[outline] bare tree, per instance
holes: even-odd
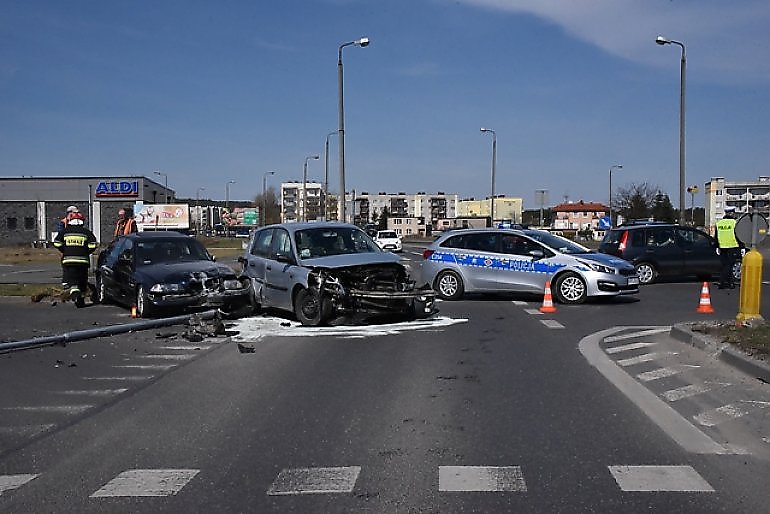
[[[280,222],[280,209],[277,192],[274,187],[270,186],[265,192],[263,197],[261,193],[257,195],[254,200],[255,205],[260,209],[260,215],[264,214],[261,212],[263,204],[266,207],[265,220],[260,222],[265,224],[278,223]]]
[[[660,189],[659,187],[645,182],[643,183],[633,183],[627,187],[622,187],[617,189],[617,193],[613,196],[613,209],[620,213],[625,219],[638,219],[651,218]]]

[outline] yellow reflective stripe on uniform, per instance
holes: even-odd
[[[53,244],[54,247],[58,248],[62,246],[63,246],[63,242],[59,241],[54,241]]]
[[[62,264],[90,264],[88,257],[69,256],[62,258]]]
[[[93,243],[89,243],[88,246],[89,249],[96,249],[98,245],[97,244],[96,242],[91,242]]]

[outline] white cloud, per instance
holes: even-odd
[[[766,66],[770,55],[770,3],[765,0],[743,0],[739,2],[728,2],[721,0],[458,0],[465,4],[517,14],[530,14],[561,27],[564,31],[611,54],[633,61],[653,65],[668,63],[672,57],[661,49],[655,50],[655,38],[659,33],[686,44],[688,62],[697,62],[697,67],[688,67],[688,72],[702,74],[718,82],[770,81],[770,67]]]

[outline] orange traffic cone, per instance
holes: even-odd
[[[134,305],[132,305],[131,310],[131,318],[137,318],[137,307]]]
[[[709,289],[707,281],[704,281],[702,287],[700,297],[699,305],[695,312],[702,313],[714,313],[714,309],[711,305]]]
[[[557,311],[553,303],[552,294],[550,287],[550,281],[546,281],[545,288],[543,304],[539,310],[542,313],[553,313]]]

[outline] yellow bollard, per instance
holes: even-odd
[[[736,320],[738,325],[742,325],[745,321],[753,319],[764,319],[760,314],[760,303],[763,260],[762,255],[755,249],[751,249],[743,258],[741,269],[740,300],[739,311]]]

